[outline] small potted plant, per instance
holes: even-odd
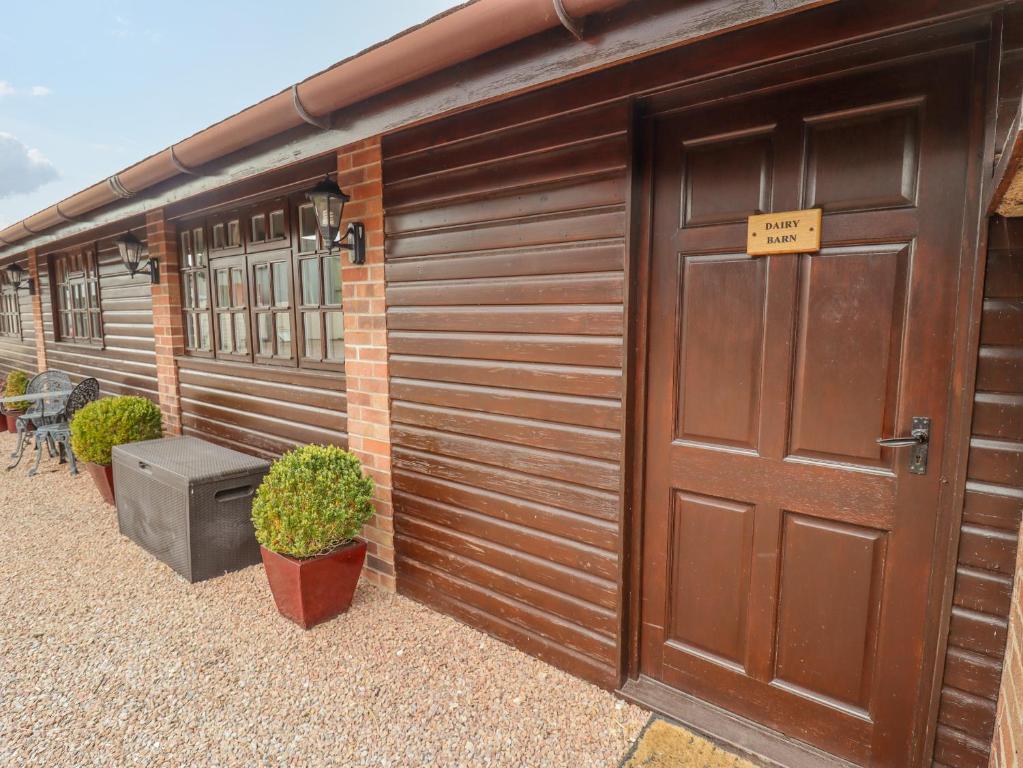
[[[4,397],[15,397],[26,393],[31,378],[24,371],[14,370],[7,375],[4,393]],[[6,430],[13,433],[17,431],[17,418],[23,414],[29,407],[30,403],[26,402],[7,403],[4,408]]]
[[[112,450],[114,446],[141,441],[158,439],[163,436],[161,413],[157,405],[145,398],[130,396],[102,398],[85,406],[75,414],[70,425],[72,448],[77,459],[83,462],[105,501],[110,504],[115,504],[112,471]]]
[[[257,492],[253,503],[252,518],[270,588],[280,613],[306,629],[343,613],[351,604],[366,555],[366,543],[355,539],[374,512],[372,504],[373,480],[365,475],[358,458],[339,447],[310,445],[291,451],[274,463]]]

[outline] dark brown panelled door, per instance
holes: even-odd
[[[909,766],[921,698],[925,630],[936,618],[926,605],[934,542],[944,454],[967,164],[968,60],[956,59],[845,77],[674,113],[657,119],[654,153],[654,252],[651,276],[642,590],[641,673],[862,765]],[[815,207],[824,208],[821,253],[750,258],[744,251],[749,214]],[[932,419],[927,474],[910,473],[911,448],[881,448],[876,440],[909,434],[917,416]]]

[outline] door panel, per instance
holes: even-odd
[[[910,246],[878,246],[823,250],[819,255],[799,257],[799,294],[790,455],[815,456],[867,466],[882,466],[881,450],[876,441],[879,436],[891,434],[898,409],[898,378],[901,366],[907,271]]]
[[[686,110],[656,119],[653,191],[654,231],[650,284],[640,656],[640,672],[858,763],[904,768],[910,761],[927,615],[926,599],[938,506],[960,250],[966,139],[965,67],[930,62]],[[799,208],[803,201],[824,207],[821,253],[750,258],[745,252],[746,215]],[[908,451],[878,447],[876,439],[909,432],[912,416],[932,417],[929,473],[910,474]]]

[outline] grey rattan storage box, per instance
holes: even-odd
[[[193,583],[260,562],[260,553],[251,522],[251,506],[255,492],[269,468],[268,462],[191,437],[139,442],[115,447],[113,451],[113,474],[120,532],[131,539]]]

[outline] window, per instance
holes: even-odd
[[[18,292],[10,281],[9,276],[4,272],[0,272],[0,336],[22,338],[22,333],[20,311],[20,302]]]
[[[196,352],[207,353],[212,352],[210,326],[208,271],[208,255],[205,250],[205,235],[202,227],[183,230],[181,234],[181,255],[182,303],[184,318],[186,349]]]
[[[301,332],[301,359],[314,363],[344,363],[344,327],[342,305],[341,272],[341,260],[339,255],[327,255],[315,254],[298,260],[297,279],[300,300],[298,310]]]
[[[248,297],[244,257],[217,260],[212,271],[214,291],[214,306],[217,353],[219,357],[249,359],[248,333],[249,320],[248,307]]]
[[[51,261],[51,275],[53,275],[56,312],[55,323],[58,340],[79,343],[102,344],[102,327],[98,269],[94,250],[89,248],[75,253],[56,257]]]
[[[247,215],[248,227],[248,240],[247,245],[249,251],[258,251],[286,247],[288,236],[286,211],[284,207],[286,200],[275,200],[252,211]]]
[[[312,206],[302,196],[291,200],[279,199],[209,219],[204,227],[197,224],[181,225],[183,306],[188,354],[263,364],[334,370],[344,368],[344,327],[340,254],[327,254],[320,239]]]
[[[290,296],[290,285],[291,259],[289,253],[285,258],[269,257],[258,261],[250,260],[253,280],[253,310],[255,334],[255,357],[266,361],[283,362],[289,361],[294,357],[292,326],[292,312]]]

